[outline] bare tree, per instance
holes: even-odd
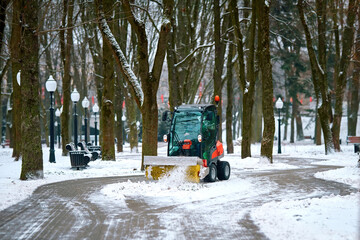
[[[265,157],[269,159],[270,163],[272,163],[272,156],[274,136],[275,129],[274,112],[272,99],[273,95],[272,64],[271,66],[270,51],[270,39],[269,8],[268,1],[261,0],[257,2],[257,10],[259,18],[258,19],[258,50],[261,73],[262,87],[262,106],[264,122],[264,126],[263,135],[261,143],[261,156]]]
[[[247,41],[247,47],[248,51],[246,60],[247,64],[245,70],[245,59],[244,50],[243,35],[241,32],[238,9],[237,5],[237,1],[231,0],[230,5],[232,22],[234,26],[235,37],[236,37],[235,41],[237,45],[238,60],[239,68],[238,78],[239,84],[243,93],[243,110],[242,127],[241,158],[251,157],[251,140],[252,118],[252,112],[254,103],[255,83],[255,41],[256,19],[257,18],[256,13],[255,1],[252,2],[252,8],[251,19]]]
[[[208,23],[213,21],[213,1],[203,0],[188,0],[177,2],[172,19],[172,30],[169,34],[169,38],[167,50],[168,81],[169,83],[169,101],[171,111],[176,106],[186,103],[194,103],[196,94],[200,95],[197,101],[199,102],[203,100],[206,93],[200,86],[208,85],[213,82],[208,80],[205,76],[209,61],[213,59],[212,48],[214,45],[213,40],[212,29]],[[213,94],[212,87],[208,93]]]
[[[355,41],[354,55],[353,60],[354,69],[351,84],[350,83],[351,88],[351,92],[350,97],[351,95],[350,107],[348,115],[348,135],[351,136],[356,136],[357,116],[359,108],[359,94],[360,72],[360,16],[359,18],[360,14],[359,15],[360,10],[358,10],[358,26],[357,33]]]
[[[21,69],[20,48],[21,40],[20,12],[21,11],[20,6],[20,0],[13,0],[13,13],[11,35],[11,40],[10,44],[12,73],[13,79],[13,111],[17,114],[13,114],[13,156],[17,161],[20,157],[21,153],[21,120],[22,116],[21,105],[21,101],[22,97],[21,92],[21,88],[19,84],[15,79],[17,75]]]
[[[100,119],[102,134],[101,133],[102,142],[101,140],[102,148],[102,160],[115,160],[115,152],[114,141],[115,137],[114,132],[114,87],[114,64],[111,47],[110,45],[104,43],[103,46],[103,87],[102,102],[100,115]],[[112,32],[114,29],[112,22],[113,10],[113,0],[104,0],[104,9],[105,17],[109,25]],[[103,40],[105,37],[103,33]]]
[[[340,129],[342,116],[343,112],[342,108],[343,104],[344,94],[346,86],[346,82],[347,72],[349,64],[351,57],[351,51],[354,41],[353,42],[355,29],[354,26],[356,15],[360,4],[360,0],[349,0],[346,23],[342,39],[342,52],[341,56],[336,64],[338,67],[338,71],[335,71],[335,81],[336,85],[335,90],[335,108],[334,121],[331,129],[334,145],[336,151],[340,151]],[[340,45],[339,41],[336,41],[336,48],[339,53],[340,51]],[[335,18],[334,20],[335,24],[337,24]]]
[[[6,20],[6,10],[8,5],[10,1],[11,0],[1,0],[0,3],[0,53],[2,48],[3,43],[3,39],[5,26]]]
[[[231,43],[232,38],[230,35],[230,42],[228,45],[228,49],[227,70],[226,74],[227,88],[227,97],[226,118],[226,137],[227,149],[227,153],[233,153],[234,151],[233,141],[232,128],[233,106],[234,99],[233,82],[233,73],[232,69],[233,65],[233,53],[234,49],[232,41]]]
[[[214,12],[214,31],[215,53],[215,64],[213,76],[214,95],[218,95],[222,99],[222,77],[223,70],[224,64],[225,46],[223,39],[221,39],[221,35],[225,33],[220,29],[228,26],[228,17],[225,17],[221,25],[220,3],[219,0],[214,0],[214,6],[213,8]],[[218,132],[218,138],[221,142],[222,138],[222,100],[221,101],[217,110],[220,118],[220,122]]]
[[[173,0],[164,1],[164,20],[160,28],[156,53],[151,72],[150,69],[148,47],[148,41],[144,23],[135,16],[128,0],[122,0],[123,8],[134,32],[136,33],[137,39],[139,70],[139,74],[140,82],[129,65],[121,49],[107,23],[103,12],[102,1],[97,0],[99,16],[99,27],[105,38],[106,43],[111,46],[115,59],[125,77],[125,78],[133,92],[133,96],[143,116],[143,135],[142,156],[147,155],[157,155],[157,140],[158,118],[158,109],[156,95],[159,85],[159,81],[166,52],[167,38],[169,32],[171,28],[170,18],[173,7]],[[143,160],[141,169],[144,169]]]
[[[304,6],[305,5],[303,0],[299,0],[297,5],[301,22],[305,32],[306,41],[311,65],[312,78],[314,86],[316,97],[318,102],[322,101],[318,111],[319,117],[321,124],[322,130],[324,135],[325,149],[326,154],[333,151],[334,147],[333,140],[330,128],[330,113],[331,109],[328,89],[328,84],[326,68],[326,7],[326,1],[320,0],[316,0],[317,25],[318,47],[318,58],[313,45],[313,38],[311,35],[308,24],[305,19]]]
[[[335,116],[332,129],[330,129],[330,122],[332,119],[332,113],[330,103],[330,96],[327,77],[326,36],[327,8],[327,1],[321,0],[316,0],[317,27],[318,45],[318,56],[317,56],[313,45],[313,41],[308,24],[305,18],[305,4],[303,0],[299,0],[297,4],[302,25],[304,29],[311,66],[312,77],[317,99],[321,104],[318,111],[325,143],[325,153],[333,152],[334,148],[338,151],[340,150],[339,140],[340,126],[342,114],[342,104],[345,86],[346,73],[350,58],[351,49],[353,42],[354,28],[352,27],[354,23],[358,5],[359,5],[357,0],[349,0],[347,22],[344,32],[342,46],[342,55],[340,59],[339,66],[335,68],[336,82],[336,97]],[[339,42],[335,39],[337,51],[340,49]],[[336,23],[336,18],[332,18],[335,24],[335,34],[337,31]]]
[[[62,129],[61,134],[63,144],[62,145],[62,153],[64,156],[67,155],[66,144],[70,142],[69,130],[70,120],[70,107],[71,77],[70,73],[71,61],[71,49],[73,41],[73,20],[74,0],[64,0],[63,7],[63,13],[61,29],[60,34],[61,58],[63,62],[64,72],[62,84],[63,96],[63,111],[61,115],[61,125]],[[66,37],[64,36],[66,31]]]

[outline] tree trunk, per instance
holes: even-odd
[[[350,109],[350,113],[348,113],[348,136],[356,136],[357,120],[358,116],[359,104],[359,93],[360,71],[360,17],[358,17],[358,25],[357,34],[355,42],[354,63],[354,68],[353,75],[351,83],[351,94]]]
[[[21,45],[21,51],[22,67],[23,71],[21,76],[23,80],[21,83],[22,89],[22,110],[23,114],[22,119],[22,166],[20,178],[22,180],[41,178],[43,178],[43,164],[40,127],[39,128],[40,114],[39,104],[40,106],[39,90],[40,80],[39,82],[38,62],[39,42],[38,35],[38,12],[40,4],[38,1],[32,1],[31,2],[21,1],[21,7],[22,11],[21,16],[22,30],[22,34],[23,39]]]
[[[21,88],[17,81],[17,75],[21,69],[20,49],[21,39],[20,13],[21,10],[20,5],[20,0],[13,0],[13,11],[12,26],[10,47],[11,53],[11,61],[13,81],[13,112],[15,113],[12,118],[13,122],[12,127],[13,125],[13,152],[12,157],[14,157],[16,161],[19,160],[21,153],[21,144],[22,140],[21,135],[21,121],[22,117],[21,104],[22,95],[21,94]]]
[[[10,0],[1,0],[0,5],[0,52],[2,52],[3,39],[5,26],[6,22],[6,13],[7,5],[9,4]],[[14,7],[14,2],[13,4],[13,9]],[[14,19],[14,14],[13,17]]]
[[[299,109],[299,107],[296,112],[296,118],[295,116],[296,122],[296,134],[297,138],[296,136],[297,141],[300,141],[304,139],[304,135],[303,131],[301,115]]]
[[[143,141],[142,150],[142,160],[146,156],[157,156],[157,138],[158,132],[157,134],[158,124],[158,107],[156,99],[156,93],[152,93],[151,91],[146,91],[145,89],[144,94],[144,101],[142,113],[143,123],[143,128],[142,143]],[[144,169],[143,160],[140,168],[143,170]],[[145,108],[148,111],[144,111]]]
[[[114,62],[112,54],[111,46],[107,44],[103,44],[103,87],[102,102],[100,114],[100,120],[102,133],[101,137],[102,139],[101,143],[102,151],[102,160],[115,160],[115,151],[114,138],[115,140],[114,131],[114,103],[113,105],[114,97]],[[104,0],[104,6],[105,16],[112,31],[112,24],[109,24],[112,20],[113,10],[113,0]],[[103,35],[103,39],[105,38]]]
[[[64,0],[64,11],[62,21],[62,26],[65,28],[66,16],[67,19],[66,42],[65,39],[65,29],[61,30],[60,36],[61,52],[61,56],[63,60],[64,71],[63,82],[63,111],[61,115],[61,128],[62,150],[62,155],[65,156],[67,155],[66,145],[70,142],[69,130],[70,120],[70,107],[71,77],[70,73],[71,63],[71,45],[73,41],[72,26],[73,12],[74,4],[73,0],[71,0],[68,4],[67,0]]]
[[[124,95],[125,87],[124,89],[125,80],[118,66],[115,65],[116,74],[115,81],[115,92],[114,107],[115,113],[117,117],[117,121],[115,123],[115,135],[117,139],[117,152],[123,152],[124,130],[123,132],[124,123],[121,119],[123,115],[123,107]],[[122,8],[117,8],[119,9],[115,9],[115,17],[116,21],[114,26],[115,36],[117,40],[120,44],[120,48],[125,52],[127,44],[128,28],[128,22],[125,18],[125,14],[123,13]]]
[[[233,93],[233,77],[232,70],[233,50],[233,46],[230,42],[229,47],[228,53],[227,68],[227,78],[226,76],[227,82],[227,98],[226,119],[226,134],[227,152],[228,154],[234,152],[233,140],[232,129],[233,107],[234,98]],[[229,40],[232,40],[231,36]]]
[[[243,37],[241,33],[240,26],[239,15],[237,7],[237,3],[235,0],[231,0],[230,4],[231,10],[232,24],[233,22],[237,46],[238,57],[239,65],[239,79],[238,77],[239,85],[243,93],[243,101],[242,124],[242,128],[241,132],[242,136],[241,149],[241,157],[244,158],[251,157],[251,140],[252,118],[252,112],[254,100],[255,84],[255,74],[254,62],[255,42],[256,18],[256,6],[254,0],[252,3],[252,13],[248,39],[247,44],[248,42],[247,69],[246,67],[247,77],[247,82],[245,76],[245,65],[243,47]]]
[[[169,98],[170,110],[173,111],[175,107],[181,105],[182,101],[182,97],[181,90],[182,88],[179,82],[179,80],[175,65],[176,60],[175,45],[175,32],[174,27],[173,29],[169,34],[169,39],[167,47],[167,58],[168,74],[169,94]],[[173,25],[175,20],[172,17],[172,23]]]
[[[5,65],[0,73],[0,89],[3,89],[3,82],[2,80],[9,67],[10,63],[10,59],[8,59],[5,64]],[[0,125],[0,133],[1,138],[0,141],[4,140],[2,139],[4,133],[3,132],[3,126],[4,128],[3,119],[3,112],[1,109],[0,114],[0,120],[1,118]],[[0,103],[3,107],[4,105],[3,97],[1,92],[1,90],[0,93]],[[0,45],[0,49],[1,51],[1,47]]]
[[[321,145],[322,143],[322,139],[321,124],[318,112],[318,102],[316,108],[315,113],[316,117],[315,118],[315,144],[317,145]]]
[[[318,101],[321,96],[321,105],[318,109],[319,118],[324,137],[325,149],[325,154],[332,152],[334,148],[331,130],[330,127],[330,114],[329,114],[331,110],[330,101],[328,93],[328,83],[326,71],[326,1],[322,0],[317,0],[316,3],[317,20],[318,50],[318,60],[313,46],[312,39],[304,14],[304,0],[298,0],[298,7],[300,19],[305,32],[306,41],[311,65],[312,78],[314,86],[316,96]]]
[[[117,139],[117,152],[123,152],[123,120],[122,122],[123,109],[122,109],[124,97],[123,96],[123,84],[121,75],[120,71],[117,71],[117,75],[115,78],[115,87],[114,110],[117,117],[116,116],[115,127],[115,136]]]
[[[238,114],[237,119],[236,117],[238,123],[237,126],[237,134],[236,139],[239,139],[240,137],[240,135],[242,127],[243,111],[243,104],[242,106],[243,100],[243,96],[240,92],[239,106],[238,110]]]
[[[50,115],[47,114],[47,111],[45,107],[44,101],[40,101],[40,107],[41,111],[39,111],[43,113],[44,114],[40,114],[41,125],[42,123],[44,127],[42,134],[42,139],[45,139],[45,143],[48,148],[49,146],[49,119]],[[40,92],[40,89],[39,90]]]
[[[297,109],[296,99],[294,102],[295,97],[291,98],[293,99],[292,109],[291,118],[291,122],[290,139],[290,143],[294,143],[295,141],[295,115],[296,115],[295,113]]]
[[[102,59],[102,51],[98,38],[98,34],[96,30],[94,30],[90,29],[90,34],[95,36],[94,37],[94,38],[89,40],[89,46],[92,57],[94,64],[94,77],[96,89],[96,93],[97,101],[99,106],[102,106],[102,98],[103,82],[103,78],[102,74],[103,70]]]
[[[321,95],[322,103],[318,110],[321,126],[323,133],[325,149],[325,154],[332,152],[334,148],[331,130],[330,128],[331,116],[329,113],[331,113],[331,104],[330,96],[328,92],[328,84],[326,68],[327,63],[326,58],[326,47],[327,49],[326,40],[326,24],[327,20],[326,9],[327,5],[326,0],[316,0],[317,22],[318,44],[318,52],[319,64],[316,69]],[[313,58],[313,62],[315,62],[315,53],[310,57]],[[318,68],[321,67],[322,71]]]
[[[335,96],[336,100],[335,105],[335,109],[334,120],[332,128],[332,136],[334,147],[336,151],[340,151],[340,131],[342,115],[343,112],[342,107],[344,95],[346,84],[347,71],[351,56],[351,51],[353,43],[354,33],[354,26],[356,15],[357,10],[359,3],[357,0],[349,0],[348,13],[343,36],[342,43],[342,51],[340,63],[335,65],[339,65],[339,76],[337,76]],[[340,46],[337,47],[340,48]]]
[[[322,130],[325,144],[325,154],[331,153],[332,152],[334,148],[333,143],[334,142],[330,141],[332,138],[329,122],[330,122],[328,111],[329,105],[328,107],[329,102],[323,102],[321,106],[318,110],[319,118],[321,125]]]
[[[131,152],[138,152],[138,137],[136,121],[136,104],[134,100],[132,98],[130,92],[126,88],[125,90],[126,112],[127,114],[127,121],[129,128],[129,138],[130,148]]]
[[[290,116],[289,111],[289,104],[288,102],[284,102],[285,109],[284,124],[284,133],[283,140],[285,141],[287,140],[288,130],[288,124],[289,114]],[[288,97],[287,98],[288,100]]]
[[[218,95],[220,98],[220,102],[217,108],[217,112],[220,118],[220,122],[218,132],[218,139],[222,142],[222,75],[224,63],[225,46],[221,38],[221,18],[219,0],[214,0],[214,28],[215,50],[215,64],[213,76],[214,86],[214,96]],[[224,17],[223,26],[226,26],[227,24],[225,20],[228,17]]]
[[[254,103],[254,107],[252,113],[253,124],[252,127],[252,137],[251,142],[254,143],[260,143],[262,139],[263,123],[262,101],[263,96],[262,95],[262,91],[257,91],[255,94]],[[255,85],[255,89],[262,89],[262,84],[261,80],[258,76],[256,79]]]
[[[270,54],[270,40],[269,36],[270,32],[269,27],[269,6],[262,0],[257,3],[259,3],[257,11],[259,16],[258,25],[258,46],[260,47],[259,52],[259,59],[261,72],[262,88],[262,96],[263,98],[262,105],[264,121],[264,126],[263,137],[261,143],[261,156],[268,158],[270,163],[272,163],[272,158],[273,146],[275,127],[274,115],[273,102],[273,91],[272,68]]]

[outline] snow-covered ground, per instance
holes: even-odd
[[[251,219],[260,227],[260,231],[271,239],[359,239],[360,217],[360,192],[344,196],[332,195],[320,197],[316,196],[304,199],[295,199],[290,195],[279,200],[269,202],[250,210]],[[15,162],[11,157],[12,152],[10,148],[0,149],[0,210],[18,202],[29,196],[38,186],[49,183],[71,179],[96,177],[134,175],[144,175],[140,170],[141,153],[130,153],[129,148],[126,144],[124,153],[116,153],[116,161],[99,161],[91,162],[89,168],[78,171],[70,169],[69,157],[61,156],[61,150],[56,148],[56,163],[49,163],[49,148],[43,147],[44,173],[44,179],[27,181],[20,181],[21,161]],[[125,206],[125,196],[145,198],[154,200],[149,205],[166,205],[176,202],[182,204],[200,200],[217,198],[223,195],[228,196],[222,201],[225,205],[235,193],[259,195],[264,189],[263,183],[239,177],[233,173],[230,180],[211,184],[196,184],[183,181],[176,174],[172,174],[170,177],[157,182],[150,181],[126,182],[109,185],[103,188],[97,196],[95,201],[101,201],[101,196],[107,199],[111,199],[119,205]],[[234,154],[226,155],[224,160],[229,161],[233,172],[269,172],[284,169],[293,169],[298,167],[281,160],[288,158],[301,158],[309,160],[316,164],[339,166],[344,167],[339,169],[316,173],[314,177],[347,184],[360,190],[360,168],[356,168],[358,156],[353,151],[353,145],[342,145],[342,152],[324,155],[324,146],[314,146],[310,140],[295,144],[283,143],[282,148],[282,154],[271,164],[258,157],[260,152],[260,144],[252,145],[253,158],[240,159],[240,146],[236,146]],[[218,221],[231,221],[232,216],[224,214]],[[166,147],[159,147],[159,155],[166,155]],[[184,198],[183,194],[191,191],[191,198]],[[275,145],[274,153],[278,152]]]

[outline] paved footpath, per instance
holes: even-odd
[[[337,168],[332,166],[324,166],[310,165],[310,161],[302,159],[291,159],[281,156],[281,161],[293,165],[298,165],[300,169],[284,170],[273,170],[269,172],[258,172],[246,171],[233,173],[233,177],[237,177],[247,179],[251,178],[277,186],[272,191],[249,197],[239,194],[237,199],[229,199],[226,206],[219,206],[215,199],[193,202],[197,206],[202,206],[199,212],[183,209],[176,204],[157,207],[149,207],[143,199],[125,199],[126,207],[107,202],[94,200],[93,195],[101,189],[104,185],[126,181],[129,179],[133,182],[138,181],[143,181],[145,177],[116,177],[73,180],[50,184],[39,187],[32,196],[0,212],[0,239],[47,239],[92,239],[96,240],[105,239],[211,239],[267,239],[250,218],[250,214],[245,214],[243,218],[237,222],[236,226],[218,225],[207,226],[201,218],[212,214],[204,210],[213,211],[235,211],[232,209],[245,209],[260,206],[265,203],[282,198],[291,194],[295,197],[300,198],[315,192],[321,196],[333,194],[340,195],[347,195],[358,190],[347,185],[335,182],[318,179],[313,177],[315,172],[331,170]],[[174,225],[174,233],[165,227],[163,216],[167,213]]]

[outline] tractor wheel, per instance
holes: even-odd
[[[205,182],[214,182],[216,181],[217,173],[217,169],[215,164],[211,164],[209,167],[209,173],[204,179]]]
[[[230,169],[230,164],[226,161],[219,161],[218,164],[218,169],[217,167],[218,173],[218,179],[221,180],[227,180],[229,179],[231,170]]]

